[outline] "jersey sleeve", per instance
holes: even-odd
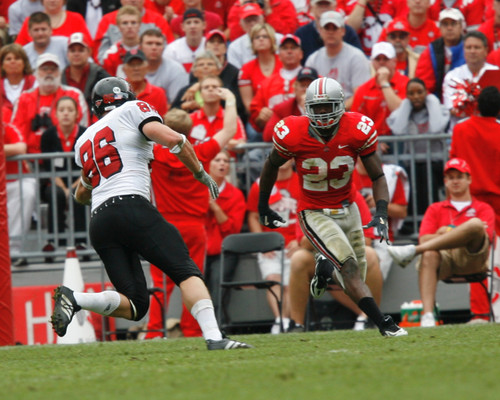
[[[153,106],[149,105],[147,102],[138,100],[131,103],[136,106],[131,106],[128,110],[127,117],[132,124],[138,127],[139,131],[143,134],[143,129],[144,125],[150,122],[157,121],[163,124],[163,121],[161,117]]]
[[[349,126],[345,126],[341,125],[340,129],[348,129],[356,142],[357,153],[361,156],[367,155],[376,151],[378,139],[377,131],[374,126],[374,121],[366,115],[352,112],[344,114],[344,117],[348,117]]]
[[[299,117],[291,116],[279,121],[275,126],[272,138],[275,148],[281,157],[288,159],[295,157],[295,153],[302,129],[308,130],[308,119],[306,124],[302,123],[304,117]]]

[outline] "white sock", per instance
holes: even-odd
[[[97,293],[74,292],[74,296],[77,303],[80,306],[84,309],[98,313],[102,315],[108,316],[119,307],[120,303],[120,296],[118,292],[109,290]]]
[[[222,335],[218,326],[215,316],[213,304],[210,299],[202,299],[195,303],[191,309],[191,313],[198,323],[202,331],[203,337],[207,340],[222,340]]]

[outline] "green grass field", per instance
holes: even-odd
[[[417,328],[409,329],[409,337],[384,338],[375,330],[356,332],[346,330],[297,334],[272,335],[268,334],[237,336],[256,347],[249,350],[208,352],[202,338],[147,341],[123,341],[76,345],[19,346],[0,348],[0,399],[49,399],[53,400],[100,399],[191,399],[271,399],[275,400],[288,399],[385,399],[500,400],[500,323],[479,326],[451,325],[425,329]]]

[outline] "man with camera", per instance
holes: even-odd
[[[89,123],[89,110],[83,94],[79,89],[61,84],[61,66],[59,58],[55,55],[50,53],[45,53],[37,59],[35,75],[38,83],[38,87],[24,92],[20,96],[14,107],[12,122],[19,130],[22,134],[28,146],[28,153],[40,153],[40,142],[42,133],[48,128],[54,125],[56,120],[55,113],[55,105],[58,99],[64,96],[68,96],[74,98],[78,105],[78,124],[82,126],[87,127]]]

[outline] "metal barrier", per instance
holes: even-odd
[[[383,162],[398,164],[405,168],[410,178],[410,195],[412,200],[406,221],[409,227],[405,233],[401,233],[398,238],[414,240],[418,237],[418,226],[424,214],[416,209],[420,193],[426,188],[428,204],[442,199],[443,193],[436,197],[436,189],[442,182],[436,182],[436,176],[442,176],[442,170],[435,171],[435,162],[444,163],[448,158],[448,152],[451,135],[447,134],[430,135],[386,136],[379,137],[380,142],[387,143],[392,147],[392,152],[381,156]],[[9,158],[18,162],[29,161],[33,171],[27,174],[20,173],[6,176],[8,180],[14,179],[20,181],[26,178],[35,178],[39,186],[35,197],[34,218],[27,235],[10,239],[22,239],[22,247],[19,253],[11,252],[11,258],[19,257],[32,258],[49,256],[42,249],[46,242],[50,240],[57,244],[60,240],[66,240],[66,245],[59,247],[50,256],[62,257],[66,255],[66,246],[72,246],[79,241],[83,241],[89,244],[88,230],[75,232],[74,223],[74,213],[75,205],[74,200],[68,202],[68,208],[66,214],[66,230],[62,233],[55,228],[53,233],[48,233],[47,224],[48,204],[42,201],[40,186],[42,180],[49,179],[52,183],[58,177],[73,181],[80,176],[80,171],[72,169],[71,162],[66,163],[70,167],[65,171],[56,171],[56,165],[60,165],[62,159],[72,160],[75,153],[46,153],[44,154],[30,154]],[[237,183],[244,192],[248,193],[255,177],[259,174],[267,153],[271,149],[272,143],[247,143],[237,148],[240,152],[237,158],[232,160],[232,181]],[[57,227],[56,196],[56,189],[53,183],[50,191],[53,227]],[[426,187],[418,186],[416,178],[418,169],[425,165],[427,177]],[[50,160],[51,167],[49,171],[44,171],[41,166],[41,160]],[[78,252],[82,255],[92,256],[96,254],[89,245],[89,249]],[[86,207],[85,218],[87,228],[90,220],[90,207]],[[24,202],[27,201],[21,193],[21,207],[25,206]]]

